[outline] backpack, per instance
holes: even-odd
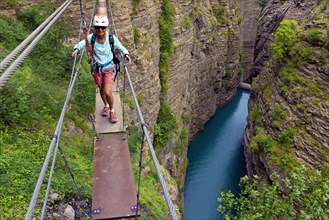
[[[109,34],[109,42],[111,49],[111,50],[113,54],[113,61],[115,65],[116,71],[114,79],[114,82],[117,76],[117,73],[120,72],[120,61],[116,56],[114,50],[115,49],[114,46],[114,39],[112,34]],[[94,34],[93,33],[91,41],[91,46],[93,52],[95,42],[96,40],[96,35]],[[96,62],[96,66],[99,67],[97,63]]]

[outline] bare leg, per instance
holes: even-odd
[[[103,102],[104,102],[104,106],[107,106],[108,104],[106,97],[106,95],[104,91],[102,86],[99,86],[100,91],[100,95]]]
[[[105,103],[105,101],[109,104],[110,108],[110,110],[113,110],[114,108],[114,99],[112,91],[112,84],[108,83],[104,83],[103,85],[102,83],[102,89],[105,100],[103,99],[104,103]]]
[[[103,89],[106,96],[106,100],[110,107],[110,122],[112,123],[116,123],[118,120],[118,118],[115,112],[114,111],[114,97],[112,91],[112,89],[113,85],[109,83],[105,83],[101,86],[103,86]]]

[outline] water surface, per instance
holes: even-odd
[[[238,185],[240,177],[245,176],[245,165],[243,153],[242,139],[247,122],[246,120],[248,112],[247,108],[249,92],[242,90],[238,90],[237,94],[229,104],[217,110],[214,116],[205,126],[204,130],[196,136],[189,146],[188,153],[189,164],[187,168],[184,193],[184,220],[201,219],[205,220],[212,219],[222,219],[221,214],[216,210],[219,204],[218,200],[221,189],[228,189],[236,193],[240,192]]]

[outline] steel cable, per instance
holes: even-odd
[[[78,72],[75,72],[75,74],[71,84],[69,85],[68,92],[66,98],[57,126],[55,132],[53,136],[52,141],[47,153],[44,163],[37,182],[28,210],[25,217],[25,220],[30,220],[32,219],[32,215],[36,204],[36,201],[40,192],[40,189],[47,169],[51,155],[52,151],[53,153],[54,146],[57,140],[58,134],[60,134],[60,130],[62,127],[63,122],[65,113],[68,106],[68,104],[72,91],[75,79],[76,79]]]
[[[165,182],[161,171],[160,165],[157,159],[153,145],[150,137],[149,132],[146,126],[142,126],[143,130],[144,133],[149,147],[152,157],[156,170],[162,189],[164,193],[165,199],[171,215],[172,219],[177,220],[176,212],[175,211]],[[145,122],[137,99],[129,73],[127,68],[125,64],[124,63],[124,68],[132,94],[140,120],[141,124],[145,124]]]
[[[82,194],[75,181],[73,174],[68,165],[68,163],[59,145],[60,140],[61,130],[60,130],[58,135],[57,136],[55,151],[53,156],[53,160],[51,170],[48,178],[48,182],[46,192],[46,196],[45,194],[44,201],[42,211],[41,220],[43,220],[45,215],[47,202],[48,200],[49,193],[52,179],[52,175],[55,167],[57,154],[58,148],[60,149],[61,155],[64,160],[65,164],[68,168],[71,176],[75,185],[76,186],[81,198],[82,198]],[[75,56],[74,63],[72,68],[72,72],[70,81],[70,85],[74,86],[74,84],[75,78],[79,76],[79,72],[81,65],[83,54],[82,52],[76,71],[76,73],[74,76],[74,71],[76,62],[76,58]],[[79,37],[78,42],[80,41],[82,26],[82,21],[81,23],[79,33]],[[97,0],[95,0],[93,9],[92,14],[93,15],[95,9],[96,1]],[[88,31],[89,33],[91,25],[88,30]],[[84,92],[83,90],[83,94],[85,98]],[[74,79],[74,81],[71,80]]]
[[[75,72],[74,72],[76,61],[76,56],[75,58],[72,73],[67,95],[65,103],[63,107],[61,115],[59,120],[49,148],[42,168],[31,200],[29,206],[28,210],[25,217],[25,220],[30,220],[32,217],[35,205],[36,205],[36,201],[40,192],[41,185],[45,175],[49,162],[55,143],[56,143],[56,149],[54,155],[54,159],[52,165],[52,167],[48,181],[47,192],[46,191],[45,201],[43,206],[42,217],[43,218],[45,210],[45,205],[47,202],[51,181],[52,173],[54,169],[56,158],[57,150],[59,146],[59,142],[60,130],[61,130],[65,114],[75,81],[78,75],[81,65],[83,55],[82,51],[78,66]],[[64,10],[67,8],[66,6]],[[61,11],[60,16],[62,13]],[[80,34],[79,37],[80,39]]]
[[[0,73],[3,71],[10,61],[15,58],[20,51],[25,48],[26,45],[43,29],[50,21],[64,6],[70,2],[70,0],[68,0],[65,2],[52,14],[41,24],[22,42],[8,55],[1,61],[0,66]]]
[[[55,17],[52,21],[49,22],[49,23],[33,41],[29,45],[20,55],[8,68],[1,76],[0,79],[0,89],[2,89],[2,88],[9,79],[24,60],[26,57],[33,49],[36,45],[41,39],[48,31],[57,20],[71,3],[72,1],[73,0],[69,0],[69,1]]]

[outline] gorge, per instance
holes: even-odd
[[[203,128],[205,124],[215,113],[217,109],[229,103],[237,93],[240,81],[251,83],[251,87],[247,124],[243,140],[244,152],[247,173],[251,182],[254,175],[258,175],[261,181],[270,185],[276,180],[270,175],[275,171],[283,180],[296,166],[306,165],[309,174],[320,173],[321,178],[328,179],[329,173],[329,51],[328,33],[329,29],[329,4],[327,0],[202,0],[123,0],[111,2],[117,36],[130,52],[133,62],[128,65],[146,122],[151,131],[159,159],[166,177],[173,201],[181,217],[184,210],[184,186],[187,163],[188,144]],[[17,36],[12,39],[8,37],[12,32],[10,25],[17,29],[24,25],[13,22],[31,19],[49,13],[50,6],[38,0],[26,2],[26,1],[4,1],[0,3],[1,24],[5,24],[9,18],[13,20],[0,33],[0,51],[1,59],[10,52],[9,43],[21,41],[22,36]],[[1,156],[6,163],[0,166],[1,175],[7,174],[14,163],[15,156],[5,156],[4,152],[13,151],[12,143],[29,146],[34,144],[20,143],[21,138],[13,128],[16,123],[21,123],[18,128],[20,132],[30,131],[29,127],[35,127],[49,136],[49,130],[39,128],[40,122],[28,125],[24,124],[28,119],[24,118],[24,111],[17,115],[8,115],[5,107],[11,104],[10,99],[1,98],[1,127],[2,137]],[[77,41],[80,23],[79,1],[74,1],[62,18],[61,24],[65,23],[69,31],[67,35],[55,38],[69,51]],[[143,198],[142,203],[143,217],[147,219],[168,219],[167,211],[163,206],[163,200],[153,204],[150,198]],[[70,114],[71,119],[67,126],[70,135],[89,135],[87,126]],[[25,100],[39,100],[42,93],[26,96],[12,96],[12,102],[20,105],[16,108],[27,111]],[[139,126],[134,108],[126,108],[127,126]],[[54,107],[40,107],[40,111],[30,110],[36,118],[43,114],[57,113]],[[145,178],[152,178],[152,166],[146,149],[145,156],[147,161],[143,171]],[[73,157],[92,158],[89,147],[81,147]],[[45,71],[35,72],[26,65],[22,71],[32,79],[31,75],[46,77]],[[50,59],[58,66],[66,66],[71,60],[58,57]],[[93,1],[84,2],[87,23],[92,7]],[[161,197],[163,193],[155,182],[152,188],[154,194]],[[34,81],[28,82],[17,87],[22,94]],[[14,86],[4,90],[2,97],[7,97],[15,91]],[[22,12],[37,8],[41,11],[38,15],[32,13],[22,16]],[[56,104],[60,98],[52,94],[45,94],[47,98]],[[91,141],[89,139],[78,142],[83,146],[89,146]],[[90,169],[92,165],[81,167],[77,165],[76,170]],[[69,185],[58,180],[57,186]],[[42,153],[33,148],[34,156]],[[63,1],[50,1],[57,6]],[[93,106],[93,100],[88,100],[88,105]],[[68,56],[69,52],[63,52],[61,56]],[[21,33],[26,35],[29,31],[25,29]],[[77,106],[82,109],[82,100]],[[42,116],[50,120],[53,116]],[[60,187],[55,187],[56,191],[61,191]],[[13,205],[5,209],[13,210]],[[46,53],[51,54],[56,48]],[[5,193],[2,198],[9,198]],[[280,26],[282,20],[287,21]],[[15,191],[14,187],[9,190]]]

